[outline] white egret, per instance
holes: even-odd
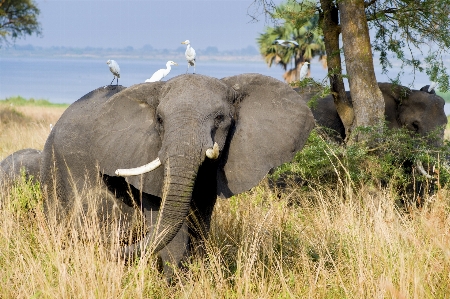
[[[161,80],[166,76],[169,74],[172,65],[178,65],[178,64],[172,61],[168,61],[166,64],[166,69],[160,69],[153,74],[150,79],[145,80],[145,82],[156,82]]]
[[[302,66],[300,70],[300,74],[299,79],[301,81],[306,78],[306,77],[308,73],[308,66],[310,63],[306,61]]]
[[[117,76],[117,84],[115,85],[118,85],[118,78],[120,78],[120,68],[118,64],[115,60],[109,60],[106,62],[109,66],[109,68],[111,72],[114,76],[114,77],[110,84],[111,85],[116,78]]]
[[[276,39],[274,43],[278,44],[285,47],[298,46],[300,45],[295,41],[293,40],[284,40],[278,39],[277,41]]]
[[[188,63],[188,67],[186,73],[188,72],[190,66],[194,66],[194,75],[195,73],[195,63],[196,53],[194,49],[190,45],[190,41],[188,40],[185,41],[181,43],[187,45],[187,48],[185,52],[185,56]]]

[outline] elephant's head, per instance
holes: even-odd
[[[378,83],[385,99],[386,118],[391,128],[395,128],[404,127],[413,132],[417,133],[422,136],[427,136],[437,129],[438,133],[434,141],[429,140],[435,145],[441,144],[443,140],[445,127],[447,123],[447,118],[445,114],[444,107],[445,102],[443,98],[433,93],[429,93],[425,91],[414,90],[401,86],[388,83]]]
[[[102,116],[98,118],[96,129],[100,137],[95,147],[99,150],[94,155],[104,173],[110,176],[125,176],[127,182],[146,193],[162,197],[164,204],[160,211],[158,232],[165,232],[155,251],[159,250],[169,242],[179,230],[189,211],[192,194],[199,169],[205,163],[215,166],[215,196],[228,197],[247,190],[254,186],[274,167],[291,160],[296,152],[302,148],[314,124],[312,113],[297,93],[284,83],[269,77],[256,74],[244,74],[225,78],[221,80],[201,75],[181,75],[166,82],[144,83],[130,87],[110,97],[102,108]],[[126,249],[132,251],[136,249],[132,246]]]

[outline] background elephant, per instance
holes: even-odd
[[[34,182],[38,182],[39,178],[40,170],[41,158],[42,156],[41,151],[34,149],[29,148],[17,151],[10,155],[0,162],[0,181],[3,186],[8,186],[8,184],[13,182],[21,177],[21,171],[23,170],[25,175],[25,179],[28,180],[32,178]]]
[[[406,87],[389,83],[378,83],[380,89],[384,97],[385,103],[385,115],[388,127],[392,129],[404,127],[425,137],[434,130],[439,130],[438,139],[436,142],[440,144],[443,140],[445,127],[447,120],[444,109],[445,100],[433,92],[429,93],[425,91],[416,90],[412,90]],[[317,124],[323,127],[332,129],[338,133],[338,137],[345,141],[345,128],[336,110],[332,95],[318,99],[311,109]],[[314,93],[308,93],[302,98],[308,101],[313,97]],[[351,100],[350,92],[347,92],[347,96]],[[302,92],[297,89],[296,92]],[[428,86],[421,89],[428,88]]]
[[[100,181],[117,200],[114,204],[128,217],[136,207],[144,214],[147,234],[141,241],[123,248],[122,255],[137,254],[153,236],[165,231],[153,251],[158,252],[162,258],[176,264],[189,255],[191,247],[208,235],[211,216],[217,195],[226,198],[247,190],[256,185],[272,168],[291,160],[296,152],[302,148],[314,124],[312,113],[298,94],[287,84],[269,77],[256,74],[246,74],[219,79],[197,75],[180,75],[166,82],[144,83],[127,88],[111,86],[99,88],[89,93],[67,108],[52,130],[44,147],[41,171],[42,186],[49,199],[57,197],[62,211],[70,209],[76,191]],[[158,161],[161,166],[149,172],[124,178],[117,175],[119,169],[129,169],[144,165],[151,161]]]

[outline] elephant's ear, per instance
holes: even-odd
[[[153,82],[134,85],[118,93],[107,100],[102,108],[102,112],[96,119],[96,128],[97,132],[93,134],[97,137],[95,149],[91,149],[92,154],[96,157],[102,172],[110,176],[116,176],[114,172],[118,169],[139,167],[156,159],[161,145],[161,141],[155,126],[155,110],[159,102],[159,95],[164,82]],[[131,176],[126,178],[127,182],[143,192],[155,195],[160,195],[163,175],[161,167],[151,172],[140,176]]]
[[[218,194],[223,197],[229,197],[235,194],[248,190],[257,184],[263,179],[270,169],[292,160],[296,152],[302,149],[314,125],[314,117],[302,98],[290,86],[276,79],[258,74],[243,74],[222,79],[223,82],[235,90],[239,100],[235,103],[236,107],[236,112],[234,132],[231,132],[228,151],[225,150],[223,157],[224,161],[223,168],[219,169]]]
[[[408,99],[412,91],[407,87],[392,83],[377,83],[383,95],[385,102],[385,116],[386,120],[391,128],[398,128],[401,126],[398,122],[398,116],[399,106],[404,101]]]
[[[380,89],[385,97],[388,96],[393,98],[396,102],[401,103],[401,101],[407,98],[408,98],[412,91],[408,88],[407,87],[392,83],[378,83],[378,85]]]

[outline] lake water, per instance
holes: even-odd
[[[19,95],[26,98],[46,99],[54,103],[72,103],[90,91],[110,83],[113,77],[106,63],[106,59],[74,58],[47,58],[25,57],[0,57],[0,99]],[[196,73],[219,78],[245,73],[258,73],[282,80],[283,71],[281,67],[274,65],[270,68],[262,61],[201,61],[197,62]],[[165,61],[158,60],[118,59],[121,71],[120,85],[129,86],[143,82],[157,70],[165,67]],[[417,89],[430,83],[425,74],[418,73],[414,76],[406,72],[402,79],[402,85],[410,84]],[[311,68],[312,77],[316,80],[321,81],[325,79],[326,72],[318,61],[312,61]],[[187,65],[186,61],[177,61],[179,65],[173,67],[170,73],[163,81],[186,72]],[[387,75],[381,73],[381,69],[375,66],[376,75],[379,82],[389,81]],[[446,114],[450,114],[450,107],[446,104]],[[194,71],[191,66],[190,71]]]
[[[11,96],[19,95],[26,98],[43,98],[55,103],[71,103],[92,90],[110,83],[113,78],[106,63],[106,59],[88,59],[36,58],[0,57],[0,99]],[[252,62],[198,61],[196,68],[196,73],[219,78],[245,73],[258,73],[270,76],[282,80],[283,70],[279,66],[268,68],[263,61],[259,62]],[[151,61],[131,59],[119,59],[119,63],[121,72],[120,85],[129,86],[143,82],[150,77],[157,70],[165,67],[165,61]],[[178,60],[179,66],[173,66],[171,72],[163,80],[167,80],[175,76],[186,73],[187,62]],[[320,68],[322,79],[326,71]],[[193,72],[192,66],[189,72]]]

